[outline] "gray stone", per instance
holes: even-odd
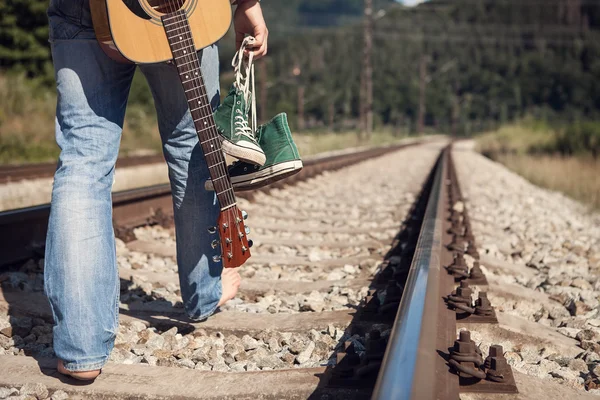
[[[208,353],[210,349],[211,348],[205,347],[203,347],[196,350],[192,353],[191,360],[192,360],[197,363],[199,362],[201,363],[207,363],[209,358]]]
[[[146,343],[145,343],[148,348],[152,350],[162,349],[165,343],[165,337],[160,335],[154,334],[153,335],[152,334]]]
[[[238,362],[231,363],[229,366],[233,371],[240,372],[245,371],[245,368],[247,364],[247,361],[236,361]]]
[[[208,371],[212,370],[212,367],[209,365],[205,364],[198,362],[200,363],[197,363],[194,369],[204,371]]]
[[[146,329],[146,325],[143,322],[139,321],[132,321],[130,324],[131,329],[135,332],[140,332]]]
[[[157,364],[158,358],[154,356],[147,354],[143,356],[142,361],[143,362],[148,364],[152,366],[156,366]]]
[[[600,339],[600,335],[595,331],[590,329],[584,329],[577,333],[576,338],[577,340],[582,341],[586,340],[597,341]]]
[[[325,307],[325,303],[321,294],[317,291],[313,291],[307,298],[305,298],[303,303],[300,307],[301,311],[305,311],[322,312]]]
[[[557,362],[545,359],[543,359],[538,363],[538,367],[539,371],[541,373],[540,377],[551,372],[557,370],[561,368],[559,364]]]
[[[571,282],[571,286],[585,290],[592,290],[593,288],[591,284],[586,280],[582,278],[576,278]]]
[[[242,343],[246,351],[255,349],[259,346],[259,342],[255,339],[251,337],[248,335],[244,335],[242,338]]]
[[[579,376],[579,375],[575,372],[569,369],[562,367],[558,370],[556,370],[548,373],[555,378],[566,380],[564,381],[573,381],[580,377]]]
[[[288,347],[289,351],[293,354],[298,354],[305,349],[306,345],[306,343],[302,340],[298,338],[293,338],[289,344]]]
[[[32,395],[39,399],[44,399],[48,397],[48,390],[44,384],[38,383],[27,383],[20,388],[19,395]]]
[[[20,393],[19,392],[19,390],[15,388],[0,388],[0,399],[5,399],[12,395]]]
[[[557,329],[558,332],[570,338],[575,339],[580,330],[575,328],[572,328],[562,327]]]
[[[247,361],[249,358],[248,354],[244,351],[237,353],[234,357],[235,360],[239,362],[243,361]]]
[[[317,358],[317,360],[321,360],[326,359],[331,351],[331,350],[330,346],[326,343],[322,341],[319,341],[315,342],[315,348],[312,356]]]
[[[13,335],[13,329],[11,325],[5,325],[7,326],[0,327],[0,334],[6,337],[11,338]]]
[[[256,362],[257,366],[262,369],[269,368],[276,369],[274,368],[279,368],[283,366],[283,362],[277,356],[277,355],[272,354],[264,357],[259,358]]]
[[[597,353],[592,351],[587,351],[578,356],[580,357],[588,363],[600,362],[600,354]]]
[[[164,332],[160,335],[163,336],[173,336],[177,335],[178,331],[177,327],[173,327],[167,331]]]
[[[315,343],[311,341],[310,340],[307,346],[306,346],[304,350],[299,353],[296,358],[296,362],[300,364],[307,362],[310,358],[315,348]]]
[[[195,364],[192,360],[188,359],[180,359],[182,360],[178,360],[176,363],[177,366],[190,369],[194,369],[195,368]]]
[[[581,301],[579,301],[571,300],[566,306],[572,316],[576,316],[583,315],[592,310],[592,308],[585,303]]]
[[[580,347],[585,350],[586,350],[600,354],[600,344],[596,342],[583,340],[582,342],[581,340]]]
[[[130,350],[136,355],[139,356],[144,356],[147,354],[151,354],[152,350],[148,349],[145,345],[138,345],[140,344],[132,346]]]
[[[296,358],[296,356],[288,352],[284,352],[286,353],[281,356],[282,361],[283,361],[288,364],[294,364],[294,362]]]
[[[246,353],[251,361],[258,362],[258,360],[269,355],[270,353],[264,348],[263,347],[259,347],[259,348],[252,350]]]
[[[230,371],[230,368],[224,362],[220,362],[216,364],[214,364],[212,370],[215,371],[226,372]]]
[[[6,349],[6,350],[10,348],[14,343],[14,341],[10,338],[4,335],[0,335],[0,348]]]
[[[53,394],[52,393],[51,400],[65,400],[69,398],[69,395],[65,392],[62,390],[56,390]]]
[[[172,358],[159,358],[158,357],[156,366],[167,367],[171,367],[175,366],[175,359],[171,357]]]
[[[563,318],[569,317],[570,315],[569,311],[564,307],[562,306],[556,306],[549,310],[549,318],[556,320]]]
[[[231,356],[235,356],[239,353],[244,351],[244,347],[242,343],[226,343],[224,348],[225,352],[231,355]]]
[[[573,370],[581,372],[588,372],[588,367],[586,363],[581,359],[573,359],[569,362],[568,366]]]
[[[281,348],[280,342],[276,336],[271,336],[268,340],[268,345],[271,351],[276,352],[277,352],[281,351],[282,347]]]
[[[246,366],[246,371],[255,371],[259,370],[259,369],[256,363],[251,361],[249,361]]]
[[[225,361],[222,355],[224,351],[213,347],[209,350],[208,355],[208,364],[214,366],[217,364],[225,364]]]

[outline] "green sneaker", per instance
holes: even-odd
[[[221,105],[218,107],[213,116],[219,133],[223,137],[222,148],[224,152],[240,160],[259,165],[263,165],[266,160],[265,154],[259,145],[253,133],[252,129],[248,124],[248,115],[244,93],[237,89],[234,85]]]
[[[266,163],[262,166],[253,165],[246,162],[236,162],[228,168],[234,190],[239,191],[250,190],[262,187],[300,172],[303,166],[297,147],[293,141],[285,113],[280,113],[271,120],[258,128],[256,135],[260,144],[266,155]],[[212,180],[206,180],[205,185],[206,190],[213,190]]]
[[[235,81],[227,96],[214,113],[214,117],[217,128],[223,139],[222,147],[224,152],[240,160],[254,164],[263,165],[267,159],[254,135],[256,128],[256,107],[254,95],[254,78],[253,51],[247,59],[243,52],[254,44],[255,39],[249,36],[245,38],[240,48],[232,60],[235,76]]]

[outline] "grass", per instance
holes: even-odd
[[[600,211],[600,161],[592,158],[568,157],[545,155],[508,155],[499,155],[496,160],[500,162],[529,181],[536,185],[561,192],[590,206]]]
[[[356,132],[329,132],[293,133],[294,140],[298,147],[300,155],[304,157],[320,153],[354,147],[365,146],[380,146],[390,144],[398,141],[401,137],[387,130],[373,132],[369,140],[361,140]]]
[[[46,88],[37,87],[22,75],[0,75],[0,164],[38,163],[57,160],[59,149],[55,142],[54,124],[56,101],[56,94]],[[143,78],[139,73],[135,75],[127,109],[120,149],[120,155],[150,154],[161,152],[161,146],[153,103]],[[366,145],[384,145],[398,140],[400,136],[394,135],[391,130],[381,130],[374,133],[369,140],[361,141],[355,132],[333,133],[323,131],[319,132],[293,133],[302,156],[307,156],[322,152]]]
[[[53,91],[35,86],[22,75],[0,75],[0,164],[36,163],[56,160],[60,151],[55,142],[55,117],[56,95]],[[161,146],[157,127],[155,114],[153,108],[140,104],[130,104],[127,109],[121,144],[121,154],[129,155],[154,153],[160,151]]]
[[[476,139],[476,149],[488,157],[503,164],[536,185],[561,192],[600,211],[600,160],[594,150],[594,142],[588,139],[594,135],[582,135],[578,133],[587,131],[594,132],[598,123],[580,123],[554,130],[543,124],[535,124],[530,121],[524,123],[506,126],[495,132],[484,134]]]

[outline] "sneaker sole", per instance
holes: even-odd
[[[222,148],[224,152],[231,156],[243,161],[261,166],[265,164],[266,160],[266,156],[262,150],[255,148],[236,145],[231,142],[227,140],[223,140],[222,144]]]
[[[230,179],[234,190],[240,191],[244,191],[256,189],[266,186],[275,182],[293,175],[299,172],[303,167],[302,160],[295,160],[277,164],[255,173],[248,174],[240,177],[234,177]],[[205,190],[213,190],[212,180],[207,180],[205,183]]]

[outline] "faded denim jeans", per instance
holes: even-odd
[[[57,86],[56,140],[61,150],[53,186],[45,259],[45,291],[49,299],[55,321],[54,334],[54,351],[69,371],[99,370],[109,358],[118,329],[118,319],[120,286],[112,221],[111,187],[118,153],[128,95],[136,66],[117,63],[105,55],[95,39],[87,1],[75,0],[53,0],[48,11],[50,23],[50,39]],[[203,320],[214,312],[222,293],[221,280],[222,264],[212,260],[219,251],[212,248],[207,227],[216,225],[219,208],[214,193],[204,190],[204,183],[209,175],[177,71],[173,65],[162,63],[138,66],[150,85],[154,99],[165,158],[168,166],[173,201],[177,243],[177,262],[184,307],[187,314],[193,320]],[[218,50],[214,44],[201,52],[201,65],[208,94],[214,110],[219,102]]]

